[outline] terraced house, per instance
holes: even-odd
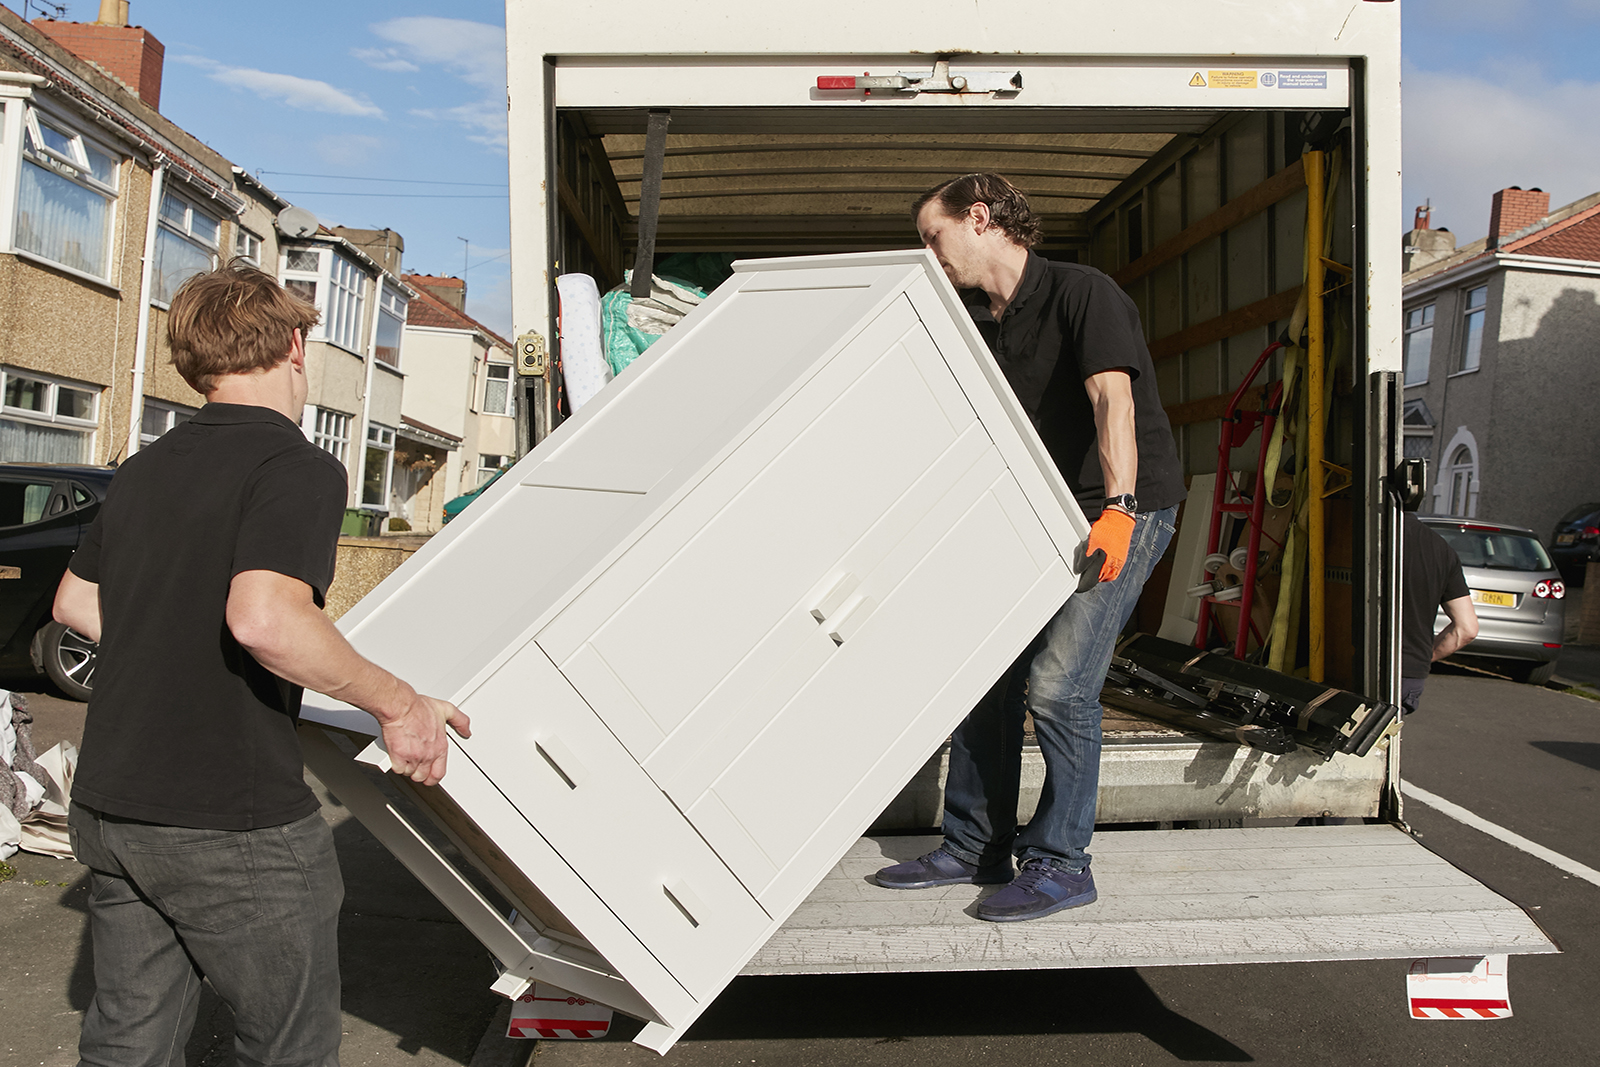
[[[116,463],[194,413],[203,400],[172,369],[165,336],[168,302],[186,277],[237,255],[263,267],[321,309],[323,321],[307,340],[311,394],[303,427],[308,437],[338,457],[351,475],[349,531],[375,532],[391,512],[405,509],[407,484],[396,482],[394,454],[401,421],[403,327],[412,290],[399,279],[403,239],[391,230],[331,230],[159,113],[164,47],[149,30],[126,24],[126,4],[107,0],[98,23],[26,21],[0,6],[0,461]]]
[[[1435,475],[1430,510],[1436,514],[1478,518],[1527,526],[1547,538],[1559,516],[1578,504],[1600,498],[1600,441],[1592,431],[1595,397],[1600,391],[1600,192],[1551,211],[1548,192],[1512,187],[1493,194],[1487,237],[1458,249],[1449,230],[1433,229],[1425,209],[1404,239],[1404,444],[1406,456],[1427,458]]]

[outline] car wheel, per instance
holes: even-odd
[[[1536,685],[1543,685],[1549,682],[1554,674],[1556,666],[1556,660],[1540,663],[1522,663],[1512,666],[1509,671],[1510,676],[1517,682]]]
[[[93,677],[97,663],[97,644],[61,623],[52,621],[41,630],[41,651],[44,668],[49,678],[64,694],[73,699],[87,702],[91,696]]]

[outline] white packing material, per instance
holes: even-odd
[[[571,410],[576,412],[612,379],[612,371],[604,356],[601,334],[600,295],[594,279],[586,274],[564,274],[557,279],[560,307],[561,364]]]
[[[73,858],[67,820],[72,784],[79,752],[70,742],[63,741],[37,758],[36,765],[50,778],[41,802],[21,823],[20,847],[25,851],[68,859]]]

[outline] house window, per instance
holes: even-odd
[[[0,461],[75,463],[90,463],[98,420],[99,388],[0,366]]]
[[[512,457],[507,455],[485,454],[480,454],[479,460],[477,486],[481,486],[503,466],[511,461]]]
[[[112,204],[117,195],[118,157],[60,122],[31,107],[26,112],[13,247],[103,280],[109,278],[109,249],[113,218]]]
[[[510,387],[512,366],[508,364],[488,363],[485,368],[485,381],[482,411],[489,414],[506,415],[511,414],[511,394]]]
[[[252,232],[241,227],[237,227],[235,235],[234,255],[244,259],[254,265],[259,267],[261,263],[262,238]]]
[[[1403,443],[1403,456],[1407,459],[1428,459],[1432,456],[1435,425],[1426,403],[1420,397],[1405,401],[1402,417]]]
[[[1462,444],[1450,456],[1447,473],[1448,483],[1448,515],[1460,517],[1473,517],[1475,513],[1474,500],[1478,488],[1476,484],[1477,465],[1472,449]]]
[[[286,290],[313,305],[318,305],[318,293],[321,276],[321,250],[313,248],[293,248],[285,250],[283,257],[282,280]]]
[[[220,222],[180,195],[168,191],[162,197],[154,258],[154,275],[151,291],[153,301],[168,305],[180,286],[192,276],[213,269],[220,240]]]
[[[1482,286],[1470,290],[1466,293],[1465,326],[1459,369],[1464,372],[1478,369],[1480,362],[1483,332],[1485,320],[1488,287]]]
[[[176,426],[186,422],[196,413],[194,409],[151,399],[145,397],[141,419],[141,445],[151,444]]]
[[[354,353],[361,353],[361,323],[366,277],[353,262],[335,253],[331,255],[331,265],[327,305],[324,309],[323,330],[327,340]]]
[[[388,284],[383,284],[380,302],[375,354],[377,360],[398,369],[400,360],[400,351],[408,300],[401,291]]]
[[[366,506],[386,510],[393,462],[395,430],[375,423],[368,426],[361,503]]]
[[[320,407],[316,409],[313,427],[312,441],[314,445],[330,453],[348,468],[351,416]]]
[[[1404,343],[1404,384],[1408,386],[1425,383],[1428,378],[1433,335],[1434,305],[1430,305],[1407,312]]]

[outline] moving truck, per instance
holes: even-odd
[[[560,444],[564,405],[556,278],[588,273],[603,292],[679,252],[756,259],[916,248],[909,203],[946,176],[995,169],[1017,182],[1045,221],[1044,255],[1095,265],[1120,283],[1138,306],[1192,492],[1170,560],[1147,585],[1139,628],[1193,644],[1196,603],[1184,589],[1202,571],[1218,469],[1219,437],[1232,400],[1259,411],[1283,378],[1299,376],[1307,410],[1327,425],[1316,456],[1303,429],[1293,450],[1315,477],[1311,574],[1302,593],[1263,576],[1262,601],[1282,600],[1276,665],[1323,685],[1398,702],[1399,510],[1412,482],[1400,449],[1400,5],[1382,0],[1133,0],[1110,6],[1079,0],[954,0],[777,6],[737,3],[671,9],[637,0],[511,0],[507,6],[513,306],[526,445]],[[895,848],[864,841],[743,968],[752,974],[1473,956],[1555,950],[1523,912],[1427,853],[1403,831],[1399,732],[1392,730],[1363,754],[1274,753],[1111,710],[1107,717],[1095,853],[1103,900],[1094,907],[996,933],[958,908],[922,908],[915,892],[868,900],[864,876]],[[516,934],[489,914],[391,805],[351,805],[509,967],[502,993],[575,975],[539,964],[584,951],[583,930],[540,916],[539,889],[507,869],[493,830],[429,802],[444,831],[533,924]],[[932,834],[939,820],[939,758],[935,758],[877,821],[877,830]],[[664,1052],[720,986],[689,991],[697,1006],[669,1019],[638,997],[616,1005],[648,1022],[638,1040]],[[361,787],[320,740],[307,759],[348,804]],[[1246,473],[1266,462],[1257,431],[1229,462]],[[539,568],[542,545],[532,542],[503,566]],[[1262,352],[1285,335],[1298,349],[1271,352],[1251,379]],[[628,369],[601,392],[629,389]]]

